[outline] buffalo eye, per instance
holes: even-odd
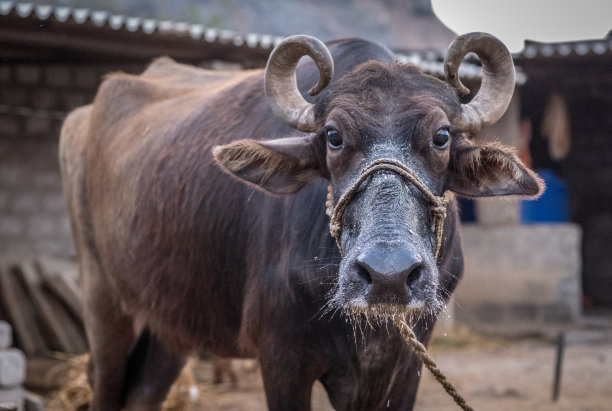
[[[439,149],[443,149],[447,147],[450,139],[450,135],[448,130],[446,129],[439,129],[434,135],[432,139],[433,146]]]
[[[334,129],[329,129],[331,130],[327,130],[326,134],[328,146],[332,149],[337,149],[341,147],[343,143],[342,137],[338,131]]]

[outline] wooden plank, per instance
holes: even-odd
[[[82,354],[88,351],[88,347],[82,322],[79,321],[67,311],[66,307],[53,295],[43,290],[43,292],[47,297],[52,314],[59,324],[63,327],[62,330],[71,343],[70,351],[65,351],[72,354]]]
[[[78,285],[78,271],[76,263],[65,260],[59,260],[48,257],[39,257],[35,263],[42,277],[44,286],[59,299],[78,320],[82,324],[83,318],[81,292]]]
[[[44,411],[44,401],[43,397],[36,394],[32,392],[26,390],[23,392],[24,400],[24,407],[25,411]]]
[[[32,261],[26,261],[18,265],[25,284],[32,301],[33,305],[37,310],[42,321],[42,325],[45,329],[52,340],[49,345],[55,345],[58,350],[69,353],[81,353],[87,350],[83,333],[79,331],[70,316],[56,299],[51,295],[45,293],[42,288],[42,279]]]
[[[76,320],[57,299],[53,299],[51,304],[55,306],[54,312],[58,313],[59,319],[64,325],[66,334],[71,338],[74,349],[69,353],[76,354],[85,354],[88,350],[88,345],[84,328],[82,322]]]
[[[44,286],[65,305],[72,315],[82,324],[83,322],[82,302],[79,294],[71,284],[69,280],[64,276],[60,274],[61,275],[53,275],[45,276],[43,280]]]
[[[35,312],[27,295],[10,265],[6,264],[0,266],[0,293],[10,321],[14,329],[15,335],[21,349],[28,355],[44,354],[48,352],[44,337],[37,324]]]
[[[48,256],[37,256],[35,261],[39,269],[41,274],[45,277],[60,274],[66,276],[68,280],[76,286],[78,281],[79,274],[78,273],[78,267],[76,262],[65,259],[61,259]]]

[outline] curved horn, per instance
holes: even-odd
[[[480,90],[470,103],[462,105],[461,117],[459,126],[475,132],[499,120],[506,110],[512,97],[515,84],[515,71],[511,55],[503,43],[495,37],[486,33],[470,33],[458,37],[450,44],[444,65],[446,79],[461,95],[469,94],[469,89],[464,86],[459,79],[458,70],[461,63],[466,54],[470,52],[476,53],[480,59],[483,69],[482,80]]]
[[[309,132],[316,131],[314,105],[306,101],[299,92],[297,85],[295,70],[300,58],[307,55],[313,59],[320,73],[319,82],[308,92],[312,96],[316,95],[328,85],[333,76],[334,67],[332,57],[326,46],[316,38],[304,35],[296,35],[284,39],[273,51],[268,60],[265,73],[265,88],[269,103],[274,113],[295,128],[301,131]]]

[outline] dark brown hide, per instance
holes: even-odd
[[[331,302],[338,287],[339,252],[329,232],[325,208],[328,179],[336,180],[338,159],[327,152],[322,132],[307,134],[293,129],[274,116],[265,99],[262,70],[227,73],[211,72],[158,59],[142,75],[112,74],[103,82],[93,104],[73,111],[64,123],[60,145],[62,174],[82,276],[87,333],[91,349],[91,378],[94,389],[93,410],[112,410],[121,408],[158,409],[189,352],[207,352],[226,357],[257,356],[260,362],[268,404],[274,410],[309,410],[312,384],[317,378],[324,384],[334,407],[346,410],[411,409],[418,385],[420,362],[392,328],[354,328]],[[332,110],[354,111],[361,145],[364,133],[379,138],[381,101],[394,100],[394,104],[383,109],[404,120],[395,128],[416,136],[428,131],[431,110],[451,117],[459,111],[453,89],[411,67],[395,65],[392,53],[380,46],[360,40],[345,40],[330,45],[336,69],[332,83],[319,97],[309,97],[322,124]],[[440,179],[438,189],[448,185],[467,195],[480,195],[466,179],[484,177],[492,164],[509,169],[490,148],[474,154],[443,157],[451,164],[431,173],[439,179],[453,169],[449,182]],[[447,299],[458,282],[462,267],[457,211],[452,203],[445,223],[441,257],[434,268],[440,272],[437,298]],[[312,63],[303,62],[297,72],[302,95],[317,75]],[[427,344],[436,315],[422,317],[414,328],[419,339]],[[400,95],[401,88],[421,89],[423,98]],[[344,157],[348,172],[359,168],[355,158]],[[418,154],[423,164],[440,159]],[[261,188],[278,193],[296,193],[289,195],[267,195]],[[414,107],[414,112],[400,113],[399,108]],[[351,103],[353,97],[374,105]],[[531,185],[522,194],[534,194]],[[364,147],[357,158],[370,152]],[[527,171],[513,180],[524,180]],[[440,92],[449,98],[435,98]]]

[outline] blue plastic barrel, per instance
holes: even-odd
[[[552,170],[547,169],[535,170],[545,182],[546,186],[546,190],[542,196],[537,200],[530,201],[526,200],[521,202],[521,221],[525,224],[541,223],[564,222],[568,222],[568,202],[567,187],[564,181],[555,174]]]

